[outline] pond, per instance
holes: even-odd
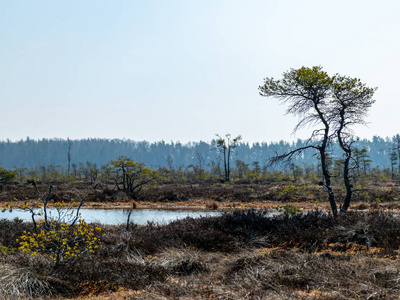
[[[204,216],[217,216],[221,214],[221,212],[208,210],[174,209],[136,209],[132,211],[130,219],[131,222],[139,225],[145,225],[149,221],[162,224],[166,224],[176,220],[188,217],[196,218]],[[95,222],[107,225],[112,225],[125,224],[129,213],[128,209],[115,208],[111,209],[97,208],[82,208],[80,211],[82,219],[89,223]],[[7,211],[2,213],[0,211],[0,219],[6,219],[11,220],[18,218],[28,222],[32,222],[31,213],[19,210],[14,210],[11,212]],[[48,209],[51,215],[55,216],[57,212],[52,209]],[[40,217],[36,217],[37,221]]]

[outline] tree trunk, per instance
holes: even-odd
[[[351,150],[350,148],[344,149],[343,147],[343,149],[346,153],[346,158],[344,162],[344,164],[343,177],[346,190],[346,196],[343,205],[340,210],[341,213],[347,211],[350,205],[351,200],[352,196],[352,187],[350,183],[349,171],[351,155]]]
[[[225,148],[223,153],[224,159],[224,169],[225,181],[229,181],[228,171],[227,166],[226,154],[226,150]]]
[[[228,180],[225,180],[229,182],[230,178],[230,157],[231,149],[229,146],[228,151],[227,166],[227,177],[226,179]]]
[[[325,147],[321,147],[323,148],[320,148],[320,153],[321,161],[322,171],[325,181],[325,187],[327,190],[330,204],[332,211],[333,215],[337,215],[338,211],[337,210],[337,206],[335,200],[335,196],[333,190],[331,186],[331,177],[328,170],[327,166],[326,161]]]

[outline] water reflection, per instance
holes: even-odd
[[[131,222],[140,225],[145,225],[149,221],[150,221],[162,224],[166,224],[175,220],[185,218],[189,216],[195,218],[203,216],[216,216],[221,214],[220,212],[212,211],[205,211],[181,209],[137,209],[132,211],[131,218],[130,217]],[[80,211],[83,219],[88,223],[95,222],[107,225],[117,225],[126,223],[129,210],[125,209],[116,209],[82,208]],[[31,213],[17,210],[13,210],[12,212],[7,211],[2,213],[0,211],[0,218],[11,220],[18,218],[28,222],[32,222]],[[53,215],[57,214],[55,210],[49,209],[48,211]],[[40,217],[36,217],[37,220]]]

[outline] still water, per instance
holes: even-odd
[[[130,219],[131,222],[139,225],[145,225],[149,221],[162,224],[166,224],[175,220],[190,217],[197,218],[203,216],[217,216],[221,214],[221,212],[211,211],[206,211],[182,209],[137,209],[132,211]],[[80,211],[82,219],[89,223],[94,222],[109,225],[117,225],[126,223],[129,212],[127,209],[111,209],[89,208],[82,208]],[[14,210],[11,212],[8,211],[4,212],[0,212],[0,219],[4,218],[10,220],[17,218],[30,222],[32,221],[30,213],[18,210]],[[54,216],[56,215],[56,211],[49,209],[47,210]],[[40,217],[36,217],[37,221]]]

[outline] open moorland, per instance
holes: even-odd
[[[211,209],[233,208],[216,217],[188,218],[165,225],[150,223],[144,226],[132,225],[127,231],[125,225],[113,226],[89,224],[83,236],[91,236],[91,240],[96,246],[80,253],[71,249],[63,252],[63,257],[56,264],[52,256],[56,251],[45,243],[39,244],[38,250],[27,251],[22,245],[26,238],[40,241],[31,222],[0,220],[0,299],[7,299],[179,299],[398,299],[400,292],[400,266],[399,262],[400,232],[400,219],[395,215],[399,207],[399,186],[393,181],[372,184],[355,191],[350,211],[335,217],[329,213],[325,192],[316,184],[286,182],[221,184],[167,184],[150,187],[135,196],[103,186],[93,187],[81,184],[57,184],[51,194],[54,204],[86,197],[86,206],[113,206],[160,207],[196,206]],[[4,207],[6,202],[23,203],[37,198],[37,191],[32,185],[24,184],[4,185],[0,195],[0,201]],[[283,214],[272,216],[267,212],[280,207]],[[72,241],[74,236],[67,232],[61,240]],[[48,187],[42,184],[38,188],[45,194]],[[298,213],[299,209],[306,209],[307,213]],[[337,192],[339,200],[342,192]]]
[[[85,207],[131,207],[133,202],[140,208],[155,207],[190,207],[221,208],[246,208],[269,209],[281,205],[294,205],[302,209],[329,209],[329,205],[324,188],[317,183],[305,182],[293,182],[293,180],[285,180],[281,181],[265,181],[261,183],[239,182],[233,184],[212,182],[174,183],[150,186],[138,193],[133,194],[116,189],[114,185],[90,185],[83,183],[68,184],[64,183],[57,183],[52,190],[51,197],[54,201],[62,201],[69,202],[73,199],[79,201],[85,197]],[[397,181],[385,180],[383,181],[373,181],[354,189],[351,208],[359,210],[372,209],[400,209],[400,185]],[[0,207],[9,202],[22,203],[29,201],[34,201],[38,199],[38,194],[36,189],[32,184],[5,184],[0,192]],[[335,188],[335,192],[339,205],[345,194],[344,188]],[[47,196],[49,185],[43,184],[37,187]]]

